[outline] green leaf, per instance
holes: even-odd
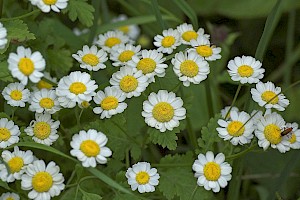
[[[7,183],[2,181],[0,178],[0,187],[5,188],[3,189],[11,190]]]
[[[63,76],[61,75],[67,74],[73,65],[73,60],[71,56],[71,52],[69,50],[65,49],[49,49],[47,52],[47,67],[56,71],[56,74],[59,76]]]
[[[102,198],[102,197],[96,194],[86,192],[82,190],[81,191],[83,195],[83,196],[82,200],[101,200]]]
[[[6,118],[10,120],[10,119],[9,115],[5,114],[7,113],[1,112],[0,113],[0,118]]]
[[[210,150],[213,150],[213,144],[220,141],[217,130],[216,129],[218,126],[217,120],[221,118],[220,114],[216,114],[214,117],[209,120],[207,127],[203,127],[201,131],[201,136],[198,140],[198,144],[200,148],[201,153],[205,153]]]
[[[11,77],[11,73],[8,68],[8,64],[7,61],[2,61],[4,62],[0,62],[0,80],[4,82],[12,82],[14,81],[12,75]]]
[[[197,15],[192,7],[184,0],[173,0],[173,1],[178,7],[179,8],[189,17],[193,25],[193,27],[196,31],[198,28],[198,22]]]
[[[89,4],[86,1],[88,0],[72,0],[71,2],[70,0],[68,6],[64,12],[68,12],[68,15],[71,21],[75,21],[77,19],[84,25],[88,26],[89,27],[93,25],[94,15],[93,17],[93,12],[95,11],[94,7]]]

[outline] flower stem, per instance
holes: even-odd
[[[77,124],[78,127],[82,126],[81,125],[80,121],[79,110],[78,111],[79,107],[77,106],[76,106],[75,110],[74,110]]]
[[[4,22],[7,21],[11,21],[13,20],[25,18],[30,16],[36,14],[40,13],[40,11],[41,10],[38,9],[34,10],[30,12],[23,15],[11,18],[4,18],[0,19],[0,21]],[[4,0],[0,0],[1,2]]]
[[[225,119],[227,117],[235,103],[237,99],[239,93],[242,86],[240,83],[237,89],[232,103],[230,107],[225,116]]]
[[[210,85],[210,79],[208,77],[207,81],[205,81],[206,98],[206,99],[208,107],[208,109],[209,119],[213,117],[214,115],[212,97]]]

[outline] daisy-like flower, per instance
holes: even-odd
[[[281,115],[280,115],[275,112],[273,112],[273,113],[265,115],[264,117],[260,118],[260,119],[257,123],[257,127],[255,131],[255,134],[258,139],[258,145],[264,149],[265,151],[270,146],[275,149],[276,148],[282,153],[284,153],[290,149],[290,143],[286,137],[282,137],[281,132],[282,132],[282,128],[285,127],[285,122]]]
[[[243,56],[241,57],[236,57],[232,60],[230,60],[227,67],[229,68],[228,72],[231,77],[232,81],[239,81],[243,84],[247,83],[251,84],[254,83],[258,83],[260,79],[263,79],[265,70],[266,69],[262,68],[262,63],[254,58],[250,56]]]
[[[127,169],[126,174],[125,174],[128,180],[128,183],[133,191],[138,190],[139,193],[152,192],[156,191],[155,190],[155,186],[159,185],[159,180],[160,176],[157,172],[157,168],[151,168],[151,167],[150,163],[146,162],[138,162],[131,167]]]
[[[230,120],[226,120],[220,119],[218,121],[219,126],[222,126],[215,129],[219,132],[219,137],[224,139],[225,141],[228,140],[234,145],[239,145],[237,144],[243,145],[251,142],[251,140],[253,137],[253,131],[254,131],[252,118],[249,120],[250,116],[249,114],[243,111],[242,112],[232,111],[230,113]]]
[[[203,186],[207,190],[211,190],[216,193],[220,191],[220,188],[225,188],[230,180],[231,180],[232,175],[231,177],[232,168],[229,163],[225,162],[225,157],[223,153],[221,153],[217,154],[215,158],[213,152],[209,151],[205,154],[207,155],[201,154],[199,154],[192,167],[192,168],[195,172],[195,176],[197,179],[197,183],[199,186]]]
[[[288,140],[292,149],[300,149],[300,129],[298,129],[298,124],[294,122],[295,123],[286,123],[286,125],[283,131],[287,132],[285,136]],[[284,132],[281,132],[281,136],[283,133]]]
[[[29,126],[24,130],[28,136],[33,136],[32,138],[35,142],[43,144],[49,146],[51,145],[58,139],[59,135],[57,134],[57,130],[60,124],[60,121],[55,121],[51,119],[51,115],[47,113],[43,114],[40,114],[36,113],[35,116],[36,120],[32,120]]]
[[[102,49],[98,50],[96,46],[94,45],[90,48],[86,45],[84,45],[82,50],[77,51],[77,54],[72,54],[73,59],[74,58],[80,63],[80,67],[84,69],[86,69],[90,71],[99,71],[97,70],[102,69],[106,68],[106,65],[103,63],[106,62],[108,60],[107,55],[107,53],[103,50]]]
[[[251,91],[252,96],[253,100],[259,104],[259,106],[264,107],[268,109],[270,108],[274,108],[278,110],[279,111],[284,111],[285,109],[289,104],[289,100],[282,94],[279,93],[281,93],[281,89],[280,87],[276,87],[273,83],[268,81],[267,83],[258,82],[256,85],[256,88],[252,88]]]
[[[177,53],[173,59],[172,58],[171,62],[173,65],[173,70],[175,74],[179,77],[179,80],[183,82],[183,85],[187,87],[190,86],[190,83],[198,84],[202,81],[206,79],[208,74],[210,73],[210,70],[208,62],[199,57],[198,54],[192,51],[191,53],[185,52],[186,53],[181,52]]]
[[[52,10],[59,13],[60,11],[61,10],[66,8],[68,4],[68,0],[30,0],[31,4],[37,6],[41,11],[45,13],[49,13]]]
[[[110,78],[110,83],[111,85],[116,87],[122,91],[123,92],[124,92],[127,98],[131,98],[133,96],[137,97],[141,95],[141,92],[145,91],[149,83],[148,82],[148,78],[144,75],[143,74],[141,70],[137,71],[137,70],[138,69],[127,66],[123,66],[125,67],[121,67],[119,71],[113,74],[111,80]]]
[[[0,121],[0,148],[5,148],[9,146],[18,142],[19,140],[20,131],[18,126],[13,123],[15,122],[11,121],[10,121],[6,118],[1,118]]]
[[[26,173],[22,175],[21,180],[21,188],[24,190],[32,190],[28,194],[28,198],[36,200],[50,200],[53,196],[58,196],[65,187],[64,178],[62,174],[59,167],[56,163],[51,161],[47,166],[43,160],[36,160],[32,162],[34,163],[28,165],[26,169]]]
[[[190,44],[190,41],[194,39],[195,41],[198,37],[199,36],[203,36],[208,39],[210,38],[210,35],[206,34],[204,34],[204,30],[203,28],[199,28],[197,32],[194,30],[192,25],[190,24],[185,23],[178,26],[177,25],[177,29],[179,33],[181,38],[181,42],[184,44]]]
[[[41,79],[36,85],[36,86],[38,90],[45,89],[53,89],[54,85]],[[44,72],[44,76],[43,77],[48,80],[56,84],[57,84],[57,78],[55,77],[51,77],[50,73],[48,72]]]
[[[126,35],[128,35],[131,39],[136,40],[136,39],[139,35],[140,34],[140,30],[138,26],[139,25],[132,24],[131,25],[127,25],[118,27],[117,30],[121,31]],[[123,14],[120,15],[112,20],[112,22],[115,22],[127,20],[127,16]]]
[[[107,157],[109,157],[112,155],[112,151],[107,147],[105,146],[108,140],[108,139],[105,134],[104,134],[93,129],[89,129],[87,132],[83,130],[82,130],[77,134],[73,135],[72,140],[70,144],[72,148],[71,152],[70,150],[71,155],[75,157],[82,162],[83,167],[96,167],[97,163],[102,164],[106,164],[107,162]]]
[[[127,104],[124,102],[122,102],[126,99],[126,95],[119,89],[115,87],[105,87],[104,92],[99,90],[93,99],[96,104],[100,106],[101,107],[95,107],[92,111],[96,114],[101,114],[100,117],[101,119],[106,118],[112,118],[110,117],[116,114],[121,113],[127,108]]]
[[[110,54],[110,60],[114,61],[113,62],[112,65],[115,66],[121,66],[125,65],[130,61],[131,61],[133,56],[136,55],[136,56],[140,56],[141,52],[140,53],[141,47],[140,45],[136,46],[134,46],[131,44],[121,44],[113,47]]]
[[[84,109],[88,108],[90,106],[90,102],[86,101],[81,102],[83,103],[78,104],[79,108]]]
[[[99,37],[99,40],[95,43],[98,45],[104,50],[110,53],[111,49],[116,45],[121,44],[125,44],[130,41],[128,36],[123,34],[123,32],[119,31],[109,31],[104,34],[101,34],[97,37]]]
[[[222,118],[227,120],[230,119],[230,113],[228,113],[228,112],[230,108],[230,106],[227,106],[221,110],[221,116]],[[237,107],[233,106],[230,111],[234,111],[238,112],[239,110]],[[227,117],[226,115],[227,113]]]
[[[53,114],[61,109],[58,100],[58,96],[57,98],[55,90],[51,90],[43,89],[42,90],[33,92],[30,102],[29,110],[34,112],[41,113],[45,112],[51,114]]]
[[[193,45],[193,49],[190,49],[190,51],[194,51],[201,57],[208,61],[213,61],[219,59],[221,59],[221,54],[220,56],[221,50],[221,48],[219,47],[215,47],[215,46],[210,44],[210,42],[207,38],[203,36],[199,36],[196,40],[194,39],[190,41],[191,45],[192,47]]]
[[[159,77],[164,77],[165,75],[165,70],[168,66],[169,65],[162,63],[164,62],[166,58],[163,58],[163,54],[158,52],[157,50],[142,50],[142,55],[140,59],[137,55],[136,57],[136,55],[132,57],[132,60],[128,62],[128,65],[142,71],[144,75],[148,76],[148,82],[150,83],[155,81],[154,75],[155,76],[156,75]]]
[[[24,48],[23,46],[19,46],[17,49],[17,53],[11,53],[9,54],[8,63],[8,68],[11,72],[12,76],[20,80],[23,85],[27,85],[29,79],[34,83],[36,83],[40,81],[41,77],[43,77],[43,73],[41,71],[45,70],[46,63],[43,57],[40,52],[37,51],[32,53],[30,48]]]
[[[0,49],[4,49],[6,45],[8,40],[7,39],[7,31],[6,29],[0,21]]]
[[[14,107],[25,107],[25,103],[29,101],[30,97],[30,92],[27,88],[26,90],[25,87],[23,84],[15,82],[16,83],[11,83],[4,88],[2,92],[2,94],[5,100],[7,100],[7,104],[8,104]]]
[[[159,90],[157,94],[153,92],[149,95],[148,100],[143,102],[143,107],[142,116],[145,117],[145,121],[150,127],[154,127],[162,132],[168,130],[172,131],[174,128],[179,126],[179,120],[186,119],[186,110],[183,106],[183,102],[181,98],[175,96],[175,93],[164,90]]]
[[[0,197],[1,200],[20,200],[20,198],[18,194],[14,193],[6,192],[8,193],[3,193]]]
[[[164,30],[162,33],[162,35],[156,35],[154,38],[154,45],[159,48],[156,50],[159,52],[170,54],[181,44],[179,32],[176,29],[174,30],[170,28],[168,30]]]
[[[21,180],[21,176],[25,171],[26,166],[31,163],[32,163],[34,159],[32,151],[28,150],[29,151],[20,151],[18,147],[16,145],[14,148],[14,152],[11,152],[6,150],[2,152],[2,158],[9,168],[9,173],[8,171],[5,165],[6,164],[0,164],[0,177],[2,181],[7,182],[13,182],[16,180]]]
[[[60,103],[60,105],[66,108],[72,108],[76,106],[76,103],[80,104],[84,101],[88,101],[89,102],[95,94],[95,92],[94,92],[98,87],[95,81],[91,80],[91,76],[87,73],[86,72],[74,71],[76,72],[72,72],[67,76],[61,78],[56,89],[56,95],[59,97],[58,100]]]

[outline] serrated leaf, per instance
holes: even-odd
[[[71,21],[75,21],[77,19],[84,25],[88,26],[89,27],[93,25],[94,15],[93,17],[93,12],[95,11],[94,7],[89,4],[86,1],[88,0],[72,0],[71,2],[70,0],[68,6],[65,11],[69,12],[68,13],[68,15]]]
[[[96,194],[86,192],[82,190],[81,191],[83,195],[83,198],[81,199],[86,200],[101,200],[102,198],[102,197]]]
[[[69,50],[65,49],[51,49],[47,50],[47,67],[55,71],[58,76],[61,76],[69,72],[69,71],[73,65],[73,60],[71,56],[71,52]]]
[[[218,137],[218,133],[216,129],[218,126],[218,122],[217,124],[218,118],[219,120],[221,116],[220,114],[216,114],[213,118],[210,119],[207,126],[202,128],[201,133],[201,137],[197,140],[200,148],[200,152],[203,153],[205,153],[210,150],[213,150],[213,144],[220,141],[220,138]]]
[[[8,65],[7,61],[2,61],[4,62],[0,62],[0,80],[4,82],[12,82],[14,81],[12,75],[11,77],[11,73],[8,69]]]

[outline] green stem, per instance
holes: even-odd
[[[78,111],[79,107],[77,105],[76,108],[74,110],[76,119],[77,125],[79,128],[81,126],[79,114],[79,109]]]
[[[159,7],[157,0],[151,0],[153,11],[156,18],[161,27],[162,30],[165,30],[166,29],[166,25],[163,19],[162,20],[162,16],[160,12]]]
[[[70,184],[75,176],[76,172],[76,170],[73,170],[71,175],[66,184],[66,188],[69,187]]]
[[[24,18],[28,17],[32,15],[37,14],[41,12],[39,9],[35,9],[37,10],[34,10],[30,12],[23,15],[11,18],[4,18],[0,19],[1,22],[10,21]]]
[[[17,109],[17,107],[13,107],[12,109],[12,113],[11,120],[15,119],[14,118],[15,113]]]
[[[189,140],[190,140],[192,145],[194,149],[196,149],[198,145],[197,143],[197,139],[195,131],[193,130],[191,121],[189,117],[186,118],[187,122],[187,131],[189,136]]]
[[[232,160],[240,157],[254,149],[254,148],[258,146],[255,144],[253,145],[250,146],[250,147],[243,151],[236,154],[231,155],[226,157],[226,160]]]
[[[209,119],[213,117],[214,115],[213,105],[212,98],[211,90],[210,85],[210,81],[208,78],[205,82],[206,98],[207,103],[208,107],[208,109]]]
[[[225,116],[225,119],[227,117],[235,103],[237,99],[237,98],[242,86],[240,83],[237,89],[232,103],[230,107]]]
[[[108,23],[110,22],[109,11],[107,4],[107,1],[105,0],[100,0],[101,2],[101,8],[103,15],[102,14],[103,20],[104,23]]]
[[[241,177],[243,170],[243,163],[241,159],[238,159],[234,161],[232,167],[233,171],[232,174],[232,178],[230,182],[228,191],[227,200],[238,200],[240,195]]]
[[[95,9],[93,24],[93,26],[91,27],[89,36],[88,41],[89,44],[92,44],[94,37],[95,37],[98,25],[98,22],[97,24],[100,14],[100,5],[101,1],[97,0],[92,0],[92,4]],[[90,71],[90,74],[92,78],[92,71]]]

